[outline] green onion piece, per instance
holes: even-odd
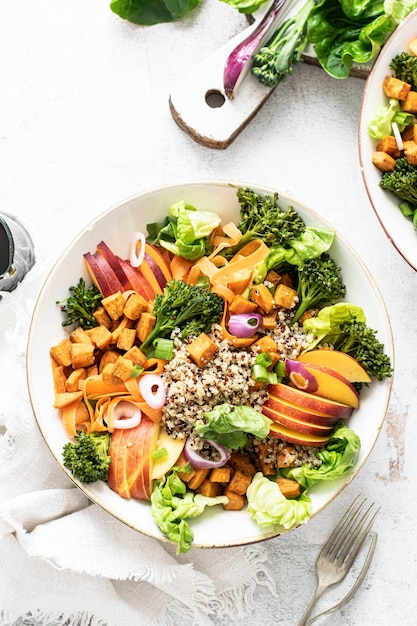
[[[278,378],[277,374],[273,371],[268,371],[268,384],[277,384],[278,382]]]
[[[166,448],[165,447],[160,449],[152,451],[151,455],[153,460],[156,460],[163,457],[168,456],[168,452]]]
[[[268,371],[266,367],[262,365],[255,363],[252,367],[252,376],[255,381],[263,382],[267,383],[268,381]]]
[[[210,280],[208,276],[199,276],[196,282],[196,286],[201,288],[206,289],[210,287]]]
[[[415,211],[411,205],[407,202],[402,202],[399,206],[401,212],[404,217],[411,217],[413,216]]]
[[[172,339],[162,338],[158,338],[154,345],[154,357],[168,361],[172,359],[174,350],[174,342]]]
[[[261,352],[263,353],[258,354],[256,358],[255,363],[264,367],[267,368],[272,364],[272,360],[269,354],[265,352]]]
[[[134,365],[133,369],[130,375],[131,378],[136,378],[140,377],[140,376],[144,370],[144,368],[137,364],[135,365]]]
[[[277,382],[280,382],[285,378],[286,374],[286,369],[284,361],[278,361],[273,370],[277,377]]]

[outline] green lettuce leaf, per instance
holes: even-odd
[[[268,0],[220,0],[223,2],[238,10],[241,13],[246,14],[250,14],[254,12],[260,8]]]
[[[211,251],[209,237],[212,232],[221,222],[221,218],[215,212],[200,210],[181,201],[170,207],[170,213],[161,224],[153,223],[147,225],[148,236],[147,241],[152,244],[161,246],[173,253],[194,262]]]
[[[195,428],[198,434],[203,438],[213,440],[231,449],[235,450],[244,446],[247,441],[247,433],[251,433],[260,439],[264,439],[269,434],[269,427],[272,421],[261,413],[258,412],[249,406],[233,406],[228,403],[224,403],[213,408],[211,411],[204,413],[205,423],[196,424]]]
[[[201,515],[204,511],[206,506],[211,506],[228,503],[227,496],[207,497],[187,490],[187,486],[178,476],[178,471],[190,471],[191,467],[187,467],[173,467],[162,480],[155,485],[151,495],[151,512],[154,519],[159,528],[169,539],[177,544],[177,554],[186,552],[191,548],[194,534],[186,520]]]
[[[332,481],[347,474],[352,470],[356,463],[360,449],[360,439],[358,435],[341,421],[336,427],[327,446],[316,454],[322,462],[321,466],[311,468],[306,464],[300,467],[286,469],[280,471],[281,475],[287,478],[291,478],[300,483],[305,490],[309,489],[318,482],[327,481]]]
[[[311,507],[311,500],[304,493],[297,499],[287,499],[280,490],[277,483],[267,478],[259,471],[253,478],[247,490],[248,512],[252,519],[257,522],[259,526],[264,527],[279,525],[288,530],[308,521],[310,517]]]
[[[171,22],[179,20],[186,16],[190,12],[201,3],[202,0],[111,0],[110,5],[111,10],[120,17],[136,24],[149,26],[165,22]]]
[[[343,79],[348,77],[353,63],[366,63],[375,58],[388,37],[396,26],[395,20],[384,12],[384,4],[382,0],[321,0],[312,10],[308,19],[308,40],[313,46],[317,57],[324,70],[335,78]]]
[[[417,0],[384,0],[384,7],[385,13],[391,16],[398,23],[404,20],[407,15],[413,10],[417,7]]]
[[[258,264],[255,269],[255,282],[262,282],[269,270],[273,269],[277,270],[284,265],[289,264],[299,267],[301,267],[306,260],[316,258],[329,249],[334,241],[335,233],[333,230],[325,228],[312,226],[307,226],[305,230],[295,239],[287,241],[287,247],[277,246],[271,247],[268,255],[265,260]]]
[[[321,342],[327,342],[331,343],[340,332],[340,326],[345,322],[354,319],[359,322],[366,322],[365,314],[362,308],[353,304],[344,302],[340,302],[333,305],[322,308],[316,316],[305,320],[303,324],[303,329],[307,336],[308,347],[305,351],[311,350]]]

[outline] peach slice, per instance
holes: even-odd
[[[281,400],[292,403],[313,413],[322,414],[341,419],[345,419],[351,416],[353,408],[345,403],[321,397],[317,395],[306,392],[282,383],[268,386],[268,391],[270,395],[276,396]]]
[[[328,436],[332,433],[334,426],[333,424],[323,425],[317,424],[312,422],[307,419],[298,419],[278,412],[264,405],[262,409],[263,414],[265,415],[276,423],[296,431],[299,432],[311,435],[324,436]]]
[[[332,416],[323,412],[311,409],[302,405],[298,405],[292,402],[280,398],[270,393],[268,399],[263,406],[281,414],[297,420],[308,421],[314,424],[326,426],[334,426],[342,417],[336,416]],[[353,409],[346,406],[347,410],[343,412],[343,419],[349,417]]]
[[[359,396],[353,385],[345,378],[333,370],[319,365],[313,365],[305,364],[306,369],[316,378],[318,384],[318,388],[313,394],[345,404],[355,409],[359,408]]]
[[[329,349],[315,349],[301,354],[296,360],[304,364],[319,365],[330,369],[340,374],[350,382],[358,382],[367,383],[371,382],[371,378],[359,362],[351,356],[341,351]]]
[[[275,436],[283,440],[297,445],[322,447],[329,443],[330,435],[320,436],[306,433],[302,433],[289,428],[278,423],[274,422],[270,427],[270,435]]]

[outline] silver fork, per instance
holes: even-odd
[[[327,588],[342,581],[346,576],[371,529],[379,510],[373,511],[374,506],[373,502],[359,519],[359,517],[365,505],[366,499],[358,504],[359,495],[340,520],[321,550],[316,561],[317,588],[297,626],[306,626],[310,616],[319,599]],[[371,543],[366,560],[359,578],[361,582],[373,556],[376,540],[376,534]],[[333,608],[339,608],[349,600],[360,585],[356,584],[343,600]]]

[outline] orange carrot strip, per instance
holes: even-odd
[[[172,260],[170,264],[170,270],[174,279],[179,280],[185,280],[189,273],[190,269],[193,265],[193,262],[186,259],[177,255],[175,255]]]

